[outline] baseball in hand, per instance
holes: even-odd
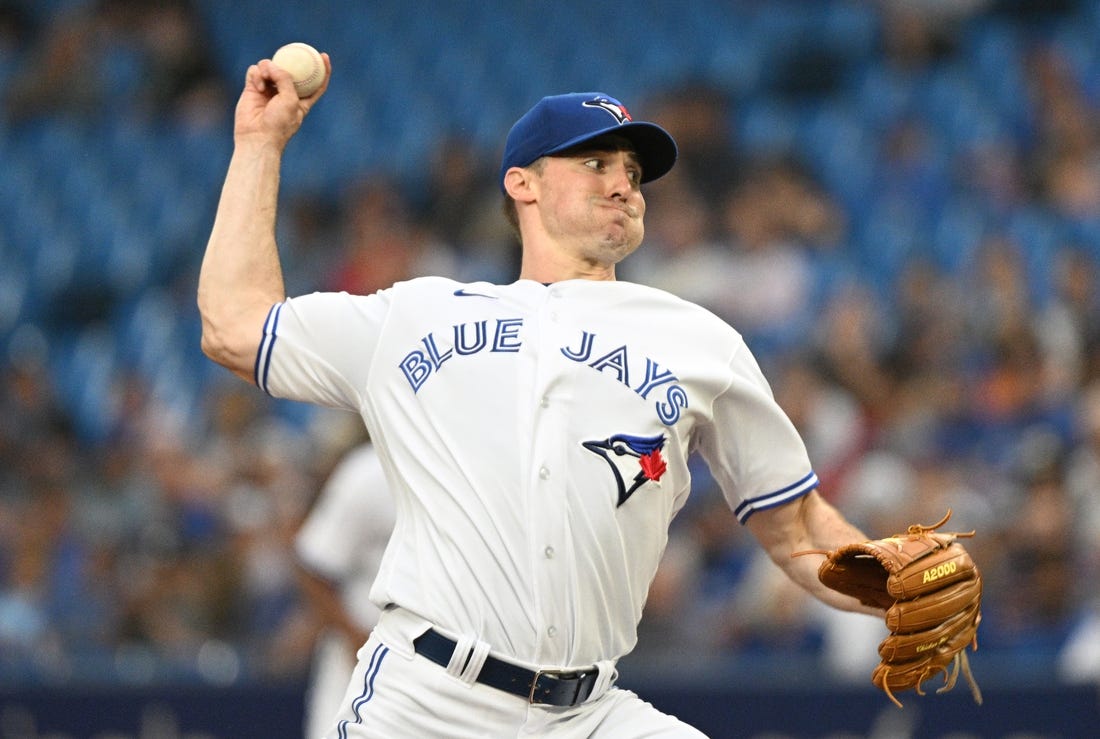
[[[304,98],[311,96],[320,88],[326,78],[326,68],[321,54],[313,47],[308,44],[300,42],[293,42],[279,48],[272,57],[272,62],[279,67],[290,74],[293,79],[298,96]]]

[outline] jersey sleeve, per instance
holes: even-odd
[[[743,525],[754,512],[786,504],[817,488],[818,480],[812,468],[803,440],[792,422],[775,400],[771,389],[751,352],[742,342],[730,360],[730,381],[726,389],[715,398],[712,410],[712,422],[700,432],[698,448],[730,506]]]
[[[353,296],[346,293],[316,293],[286,300],[273,306],[266,320],[257,354],[254,379],[257,386],[272,396],[350,410],[359,411],[376,346],[388,312],[389,298],[386,290],[367,296]]]

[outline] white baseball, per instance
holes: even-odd
[[[272,62],[290,74],[294,81],[297,93],[300,98],[310,97],[320,88],[326,77],[326,70],[322,56],[316,49],[308,44],[300,42],[293,42],[279,48],[272,57]]]

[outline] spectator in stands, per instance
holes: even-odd
[[[742,153],[738,150],[735,134],[736,111],[730,94],[718,85],[700,80],[683,82],[670,86],[652,102],[654,120],[659,120],[675,139],[678,147],[677,171],[710,211],[715,216],[743,173]],[[720,229],[716,221],[712,232],[703,235],[708,240],[716,236]],[[654,187],[654,194],[660,193],[660,187]]]
[[[345,195],[342,216],[341,254],[324,284],[325,289],[341,290],[356,294],[368,294],[418,273],[417,262],[424,257],[425,236],[414,221],[408,200],[397,184],[381,176],[366,177],[351,187]]]
[[[190,0],[169,0],[153,3],[136,0],[100,0],[71,6],[60,17],[45,25],[35,37],[24,64],[18,69],[4,102],[10,116],[17,120],[58,113],[94,119],[106,112],[172,117],[202,126],[223,120],[227,91],[205,43],[198,14]]]
[[[443,138],[435,148],[425,189],[416,206],[416,221],[426,232],[430,247],[445,257],[454,256],[453,264],[435,268],[434,273],[449,275],[457,279],[499,281],[518,272],[518,253],[514,235],[500,209],[499,191],[492,184],[491,168],[485,157],[460,135],[454,135]]]

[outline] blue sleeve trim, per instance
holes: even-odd
[[[270,310],[264,324],[262,338],[258,348],[254,372],[254,382],[261,390],[270,395],[267,385],[271,359],[272,350],[276,340],[279,316],[284,303],[276,303]]]
[[[792,501],[807,494],[816,488],[819,483],[816,473],[812,471],[807,475],[791,485],[771,493],[744,500],[734,511],[738,521],[743,525],[753,513],[782,505]]]

